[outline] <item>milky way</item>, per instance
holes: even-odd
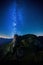
[[[0,35],[4,35],[13,36],[15,33],[20,34],[25,34],[29,33],[30,34],[43,35],[43,4],[42,0],[34,0],[36,1],[32,0],[0,0],[0,17],[1,15],[0,20]]]

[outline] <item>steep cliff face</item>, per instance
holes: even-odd
[[[38,49],[39,40],[38,40],[38,37],[36,35],[33,35],[33,34],[26,34],[26,35],[19,36],[20,46],[16,49],[15,53],[12,55],[12,52],[14,52],[12,43],[9,43],[9,44],[3,46],[3,52],[5,54],[4,56],[6,57],[5,60],[6,60],[7,57],[7,60],[11,59],[14,60],[15,58],[19,60],[21,60],[22,59],[23,60],[23,59],[26,60],[26,59],[29,60],[30,58],[33,58],[34,54],[36,54],[37,51]],[[9,57],[9,59],[8,58]],[[14,47],[15,48],[15,47]],[[7,55],[6,54],[7,54]]]
[[[38,47],[39,41],[37,36],[36,35],[28,34],[26,35],[24,35],[19,37],[20,39],[20,47],[17,48],[16,52],[16,56],[18,59],[18,60],[22,58],[29,59],[29,55],[31,58],[31,55],[33,59],[32,53],[33,55],[36,54],[37,50],[38,52]]]
[[[26,46],[31,45],[38,45],[39,43],[38,37],[36,35],[28,34],[27,35],[23,35],[21,38],[21,42],[25,45],[24,46],[28,45]]]

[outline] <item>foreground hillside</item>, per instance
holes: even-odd
[[[40,42],[39,38],[35,35],[31,34],[27,34],[27,35],[20,36],[21,41],[20,42],[21,46],[18,48],[17,49],[15,53],[12,52],[14,52],[13,47],[11,42],[10,41],[7,45],[6,43],[1,46],[0,47],[0,61],[6,62],[7,61],[16,61],[14,60],[21,61],[25,61],[30,62],[30,61],[38,63],[36,62],[40,62],[43,61],[43,50],[40,50]],[[13,54],[12,55],[12,53],[13,53]]]

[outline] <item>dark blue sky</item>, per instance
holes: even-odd
[[[25,34],[29,33],[30,34],[43,35],[43,0],[0,0],[0,35],[6,35],[11,36],[16,33],[21,34]]]

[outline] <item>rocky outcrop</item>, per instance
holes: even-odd
[[[13,61],[15,58],[19,60],[28,60],[33,59],[33,56],[37,54],[39,47],[38,49],[39,40],[37,36],[32,34],[28,34],[20,36],[19,35],[20,41],[20,47],[18,47],[16,51],[12,56],[12,52],[11,51],[15,52],[14,51],[11,43],[9,45],[5,45],[7,46],[4,51],[7,53],[7,56],[6,54],[5,59],[9,57],[10,58],[6,60],[12,59]],[[12,51],[11,49],[12,47]],[[6,50],[7,51],[5,51],[5,50]]]

